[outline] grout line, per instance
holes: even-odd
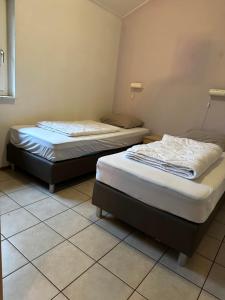
[[[141,292],[139,292],[135,289],[131,295],[130,295],[128,299],[127,297],[127,300],[131,299],[132,296],[136,293],[142,297],[142,298],[146,300],[151,300],[147,298],[141,294],[139,293]]]
[[[114,276],[116,277],[126,285],[133,290],[133,287],[132,287],[127,283],[124,281],[110,270],[103,266],[99,261],[115,248],[121,243],[122,243],[127,236],[131,234],[129,233],[122,239],[118,239],[118,243],[116,244],[102,256],[98,259],[97,260],[92,257],[83,250],[76,245],[75,245],[70,241],[68,240],[70,243],[81,251],[95,262],[92,266],[85,271],[78,277],[67,285],[62,291],[66,289],[66,288],[72,284],[87,271],[96,264],[100,265],[102,267]]]
[[[68,297],[61,292],[59,293],[55,296],[52,298],[50,299],[52,300],[56,299],[56,297],[60,296],[62,294],[66,299],[70,300]]]
[[[71,208],[67,207],[67,209],[63,211],[58,213],[55,215],[48,218],[44,220],[39,219],[39,218],[28,210],[25,208],[29,205],[25,206],[20,206],[17,210],[21,209],[21,208],[25,210],[34,217],[38,220],[39,220],[39,222],[24,229],[10,236],[6,237],[4,235],[5,239],[8,239],[29,229],[41,223],[42,221],[45,225],[49,225],[48,224],[44,222],[59,215],[63,213],[69,211],[67,210],[71,210],[75,213],[76,213],[90,222],[96,223],[99,219],[98,218],[95,222],[82,215],[78,212],[75,211]],[[49,227],[52,229],[54,229],[50,227],[51,226],[47,226]],[[54,230],[55,232],[59,234],[59,233]],[[41,200],[37,201],[37,202],[41,201]],[[89,201],[88,199],[86,202]],[[48,198],[44,198],[47,199],[49,199]],[[70,239],[72,237],[71,235]],[[64,206],[66,207],[65,204]],[[52,197],[48,197],[50,198]],[[45,199],[41,199],[43,200]],[[55,200],[54,198],[53,200]],[[75,205],[74,207],[76,207]]]
[[[27,183],[28,184],[22,183],[20,184],[25,186],[17,188],[15,188],[17,189],[9,192],[5,191],[3,192],[8,196],[13,193],[20,191],[22,191],[26,189],[27,189],[33,185],[30,183],[29,184]],[[10,180],[8,181],[15,180],[15,178]]]
[[[160,262],[161,259],[166,252],[167,252],[168,248],[166,249],[165,250],[159,258],[160,259],[156,260],[150,256],[151,259],[156,262],[148,273],[141,282],[136,289],[135,289],[125,282],[122,279],[102,265],[99,261],[116,247],[121,243],[124,242],[126,243],[125,239],[131,234],[134,232],[130,232],[122,239],[119,238],[119,242],[117,244],[101,257],[97,260],[96,260],[76,245],[73,244],[69,239],[74,236],[78,234],[94,224],[98,226],[110,234],[118,238],[118,237],[97,224],[96,223],[102,219],[98,219],[95,221],[91,221],[88,219],[91,223],[89,225],[68,238],[66,238],[60,234],[52,228],[47,224],[45,222],[46,220],[42,221],[38,218],[35,216],[40,222],[32,227],[41,223],[45,224],[56,233],[60,235],[64,240],[46,251],[33,259],[32,261],[52,250],[64,242],[67,241],[74,246],[84,253],[86,255],[104,268],[123,282],[128,286],[134,290],[132,294],[128,297],[128,300],[131,296],[137,289],[143,281],[158,263],[179,276],[190,282],[199,288],[200,288],[200,294],[202,290],[203,289],[188,279],[177,273],[161,263]],[[81,276],[79,276],[65,287],[62,291],[64,290],[75,281],[80,277]],[[147,256],[149,255],[147,255],[138,249],[127,243],[128,245]],[[66,211],[71,210],[73,211],[72,208],[68,208]],[[61,213],[66,212],[64,211],[57,214],[57,215],[61,214]],[[24,231],[28,230],[30,227],[24,230]],[[81,275],[87,271],[88,269],[81,274]],[[48,219],[50,219],[54,217],[54,216],[50,218]],[[212,263],[212,267],[213,265],[215,263]],[[222,246],[222,242],[221,240],[221,244]]]
[[[46,275],[39,270],[32,262],[31,260],[30,260],[26,257],[25,257],[21,251],[14,246],[16,245],[14,245],[9,241],[8,241],[12,246],[16,248],[18,252],[24,256],[28,261],[28,263],[27,263],[16,270],[10,274],[4,277],[4,279],[8,277],[8,276],[14,274],[12,273],[16,272],[27,265],[31,264],[36,270],[50,282],[60,293],[60,290],[50,279],[46,277]],[[56,297],[55,295],[54,297]]]
[[[0,218],[1,217],[5,215],[9,214],[17,210],[21,209],[20,205],[19,207],[16,208],[8,211],[4,213],[0,214]],[[11,199],[10,198],[10,200],[11,200]]]
[[[219,247],[217,251],[211,266],[205,279],[203,284],[198,298],[196,299],[198,300],[201,294],[204,289],[204,287],[206,283],[206,282],[208,279],[212,269],[214,266],[216,262],[216,257],[217,259],[218,253],[219,253],[222,246],[223,242],[225,238],[225,237],[224,237],[221,242]],[[215,296],[214,294],[213,296]]]
[[[21,233],[33,227],[35,227],[35,226],[40,224],[42,222],[37,222],[39,223],[36,223],[22,230],[17,232],[18,233],[14,233],[14,234],[7,237],[4,238],[7,239],[7,240],[15,236],[16,235]]]
[[[27,262],[21,266],[17,268],[16,269],[5,276],[2,276],[2,279],[4,279],[11,275],[15,272],[19,270],[30,263],[30,262],[21,251],[16,248],[11,242],[12,241],[7,240],[3,240],[6,241],[14,248],[25,258]]]
[[[217,299],[220,300],[224,300],[222,299],[221,299],[209,292],[203,289],[202,289],[200,294],[197,299],[198,300],[201,295],[202,292],[205,292]]]
[[[82,192],[73,186],[71,186],[71,188],[78,192],[79,192],[89,197],[90,197],[90,200],[92,198],[93,194],[91,195],[87,193],[83,192]]]
[[[198,285],[194,282],[192,281],[188,278],[181,274],[180,274],[168,266],[164,264],[159,261],[158,264],[163,267],[165,268],[171,272],[175,273],[176,275],[186,280],[187,281],[188,281],[192,284],[199,288],[201,292],[202,287]],[[212,265],[214,264],[210,261],[212,264]],[[207,272],[210,272],[210,268],[209,271]]]
[[[97,260],[96,260],[81,249],[70,241],[69,240],[70,236],[68,239],[65,239],[64,237],[49,226],[47,227],[49,227],[63,238],[64,240],[60,243],[56,245],[50,249],[40,255],[34,259],[32,261],[43,255],[48,252],[52,250],[59,245],[66,241],[67,241],[74,246],[84,253],[86,255],[91,258],[95,262],[91,267],[96,263],[99,263],[99,265],[100,265],[123,282],[133,290],[133,293],[129,296],[128,300],[130,298],[132,294],[136,291],[139,286],[134,290],[134,288],[130,286],[115,274],[113,273],[102,265],[99,262],[99,261],[127,238],[131,233],[131,232],[126,235],[123,239],[118,239],[120,240],[117,244],[101,257]],[[152,259],[156,262],[148,273],[139,285],[140,285],[147,276],[159,262],[159,261],[164,254],[166,253],[167,249],[166,249],[157,261],[154,259]],[[73,235],[74,236],[84,230],[88,227],[93,225],[100,220],[96,220],[95,222],[91,221],[90,225],[84,228],[80,231]],[[62,292],[64,290],[75,281],[89,269],[89,268],[80,275],[80,276],[75,279],[64,288],[63,288]],[[186,278],[185,278],[179,274],[168,268],[171,271],[175,273],[179,276],[189,281],[191,281]],[[137,249],[131,245],[128,246],[130,246],[141,252],[139,249]],[[39,223],[35,225],[41,224],[41,222],[45,224],[43,220]],[[109,232],[100,226],[102,229],[109,233]],[[51,282],[46,276],[45,277]],[[40,273],[42,273],[39,269]],[[201,294],[201,289],[200,292]]]
[[[24,208],[24,209],[40,221],[40,222],[17,233],[7,238],[6,239],[10,242],[8,239],[18,234],[30,229],[31,228],[42,223],[48,227],[57,234],[61,236],[63,239],[63,241],[54,246],[50,249],[46,251],[40,255],[31,260],[29,260],[30,262],[38,258],[44,254],[45,254],[56,247],[57,246],[66,241],[67,241],[71,244],[76,247],[73,243],[68,240],[77,234],[81,232],[87,228],[95,224],[98,220],[95,221],[95,222],[88,220],[90,219],[84,218],[87,219],[90,223],[90,224],[77,232],[71,236],[67,238],[66,238],[58,232],[53,228],[46,223],[45,222],[45,221],[50,219],[56,216],[57,216],[65,211],[58,213],[58,214],[43,221],[37,217],[35,215]],[[74,212],[71,208],[68,208],[66,211],[70,210]],[[16,249],[20,252],[20,250],[16,248],[16,246],[12,244]],[[87,255],[84,251],[81,252],[85,253]],[[94,259],[91,257],[90,257],[90,258]],[[27,257],[26,259],[28,259]]]
[[[89,255],[77,246],[70,242],[69,239],[87,228],[95,224],[110,234],[118,238],[118,236],[116,236],[104,228],[97,224],[96,224],[100,219],[93,221],[87,218],[78,212],[74,211],[91,222],[89,225],[73,235],[71,237],[67,238],[64,237],[44,222],[60,214],[69,210],[75,211],[72,209],[81,205],[90,200],[84,201],[73,207],[71,207],[62,212],[47,219],[42,221],[25,208],[27,206],[22,206],[14,200],[12,200],[27,211],[40,221],[40,222],[25,229],[9,237],[4,238],[11,244],[27,259],[8,239],[39,224],[43,223],[46,225],[62,237],[64,240],[47,251],[34,259],[30,261],[18,269],[12,272],[3,278],[5,278],[12,274],[20,269],[30,263],[49,281],[59,290],[35,265],[31,262],[46,253],[53,249],[64,242],[67,241],[92,259],[92,260],[96,262],[87,269],[68,285],[69,286],[92,267],[96,264],[100,265],[127,285],[132,288],[133,292],[128,299],[130,298],[140,285],[154,268],[159,264],[165,267],[179,276],[190,282],[195,285],[199,288],[200,287],[188,279],[182,276],[161,263],[159,262],[167,250],[165,250],[158,260],[152,259],[156,262],[148,273],[143,279],[136,289],[130,286],[120,278],[113,273],[102,265],[99,261],[116,247],[121,243],[126,242],[125,240],[131,233],[128,234],[122,239],[119,238],[119,242],[116,245],[100,258],[97,260],[94,259]],[[220,245],[213,261],[208,258],[212,263],[208,273],[201,289],[199,295],[197,299],[199,298],[201,293],[204,289],[203,288],[213,267],[216,262],[216,258],[220,250],[225,239],[225,237],[220,241]],[[60,202],[55,199],[52,196],[48,195],[48,197],[39,200],[29,205],[31,205],[42,200],[49,198],[49,197],[60,203]],[[140,252],[143,253],[143,252],[129,244],[128,245],[134,248]],[[217,298],[216,296],[207,291],[206,292],[212,295]],[[218,241],[218,239],[214,237],[209,235],[211,237]],[[62,291],[66,289],[68,287],[64,287]],[[200,255],[205,258],[206,257],[198,253]],[[216,263],[221,266],[224,267],[223,265]],[[224,224],[216,220],[219,223]],[[10,197],[7,193],[6,195]],[[22,188],[24,189],[28,187]],[[56,295],[55,297],[59,294]]]
[[[215,260],[218,253],[220,249],[221,245],[220,244],[220,248],[219,246],[216,256],[215,254],[215,259],[213,260],[211,260],[203,256],[198,253],[194,252],[193,256],[195,254],[197,254],[210,261],[211,263],[211,265],[204,281],[202,285],[202,286],[197,285],[196,283],[185,277],[174,270],[172,269],[168,266],[159,261],[158,263],[162,266],[169,270],[170,271],[171,271],[177,275],[188,281],[199,288],[200,288],[200,292],[201,292],[207,279],[210,272],[215,262],[213,261]],[[168,248],[168,252],[170,249],[172,248]],[[221,243],[222,245],[222,242]]]
[[[97,261],[81,249],[72,243],[69,239],[87,228],[88,227],[96,223],[96,222],[100,220],[98,219],[94,222],[91,221],[89,225],[73,235],[68,239],[64,238],[61,234],[56,231],[43,221],[42,221],[37,217],[34,215],[40,222],[38,223],[31,227],[33,227],[36,225],[43,223],[51,229],[56,233],[61,236],[64,240],[51,248],[52,249],[49,249],[45,252],[36,257],[32,260],[30,260],[26,257],[23,255],[39,272],[43,275],[54,285],[37,267],[33,264],[33,261],[50,251],[61,244],[66,241],[81,251],[95,262],[94,264],[89,267],[92,267],[96,262],[97,264],[98,260]],[[120,241],[111,249],[104,255],[100,258],[99,257],[99,261],[101,259],[117,246],[120,243],[130,235],[130,231],[123,239],[119,239]],[[79,278],[82,274],[86,272],[89,268],[88,268],[78,277],[70,283],[65,287],[64,287],[62,291],[64,290],[71,284]],[[114,274],[113,274],[110,270],[106,269],[115,276],[122,281],[119,277]],[[19,249],[16,248],[16,246],[11,243],[16,249],[21,253]],[[30,227],[28,228],[22,231],[28,230]],[[108,232],[108,231],[103,228],[102,229],[104,230]],[[129,286],[126,282],[125,284]],[[70,209],[69,207],[68,211]],[[60,211],[59,215],[61,213]],[[60,289],[58,288],[57,288],[58,290]],[[24,209],[26,210],[25,207]],[[32,212],[31,214],[33,215]]]
[[[7,195],[10,199],[11,200],[20,207],[17,207],[17,208],[6,212],[0,215],[1,216],[5,215],[20,209],[23,208],[27,207],[28,206],[36,203],[49,198],[51,197],[45,197],[47,198],[40,199],[32,203],[25,205],[24,206],[14,200],[14,199]]]
[[[68,238],[66,238],[60,234],[52,228],[47,224],[44,222],[47,220],[42,221],[38,218],[40,221],[40,223],[34,225],[34,226],[39,224],[42,222],[45,224],[62,237],[64,240],[60,243],[56,245],[50,249],[43,253],[37,257],[35,259],[55,248],[57,246],[66,241],[67,241],[80,250],[92,259],[94,259],[93,258],[77,246],[70,242],[69,239],[87,228],[90,226],[95,225],[93,224],[97,225],[104,230],[109,233],[106,229],[95,223],[101,219],[97,219],[95,222],[91,221],[88,219],[91,223],[86,227],[76,233],[70,237]],[[130,232],[122,239],[119,238],[120,242],[118,243],[104,255],[98,260],[95,262],[97,262],[101,259],[111,251],[123,241],[126,242],[124,240],[132,233]],[[189,281],[195,285],[199,288],[200,287],[188,279],[177,273],[166,266],[160,263],[159,260],[160,260],[162,256],[156,261],[158,262],[165,267],[171,271],[175,273],[179,276]],[[141,252],[140,250],[136,248],[131,245],[128,246],[130,246]],[[118,238],[118,236],[116,236],[110,232],[110,234]],[[71,210],[74,211],[70,208],[69,207],[66,211]],[[66,212],[64,211],[57,214],[57,215],[61,214],[61,213]],[[149,258],[153,259],[155,262],[155,259],[151,257]],[[117,277],[117,276],[107,269],[109,271],[114,275]],[[164,255],[166,251],[164,251],[163,255]],[[30,229],[28,228],[23,231]],[[51,217],[52,218],[55,216]],[[144,254],[146,255],[145,252]],[[121,280],[119,277],[118,278]],[[133,289],[132,286],[131,288]],[[221,243],[222,245],[222,242]]]
[[[155,259],[155,264],[153,264],[152,268],[150,270],[146,275],[135,289],[133,293],[136,291],[137,292],[146,299],[148,299],[138,291],[137,291],[140,286],[147,277],[153,270],[158,264],[160,260],[165,254],[167,252],[168,248],[167,247],[156,261]],[[129,300],[132,295],[130,295],[130,297],[126,300]]]

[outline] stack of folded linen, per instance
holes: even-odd
[[[134,146],[125,152],[126,157],[134,160],[176,175],[189,179],[194,179],[200,176],[214,163],[221,157],[223,151],[218,145],[210,143],[206,143],[197,141],[191,139],[183,138],[176,137],[168,135],[164,135],[161,141],[143,145]]]
[[[90,120],[84,120],[82,121],[72,121],[68,122],[64,121],[42,121],[37,123],[36,126],[44,129],[62,134],[67,136],[74,137],[82,136],[97,135],[116,132],[122,130],[118,127]]]

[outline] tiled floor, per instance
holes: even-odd
[[[216,217],[193,257],[188,262],[184,268],[177,265],[177,253],[117,220],[112,215],[105,213],[103,219],[98,219],[95,214],[95,208],[91,203],[91,198],[94,179],[85,180],[59,191],[53,195],[49,194],[46,188],[29,178],[17,172],[5,171],[0,171],[0,202],[2,251],[4,284],[4,300],[63,300],[67,299],[76,300],[167,300],[211,300],[216,299],[225,300],[225,204]]]

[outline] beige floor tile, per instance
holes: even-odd
[[[92,267],[74,282],[70,286],[66,288],[63,292],[70,300],[107,300],[126,300],[132,292],[132,289],[125,284],[112,274],[96,263],[93,267]]]
[[[220,246],[221,242],[221,241],[218,240],[209,236],[205,235],[197,249],[196,252],[211,260],[215,260],[214,259]]]
[[[76,190],[71,187],[67,188],[66,188],[52,195],[52,197],[61,203],[65,205],[70,208],[75,206],[83,202],[87,201],[90,197]]]
[[[199,298],[197,299],[200,300],[217,300],[219,299],[210,294],[204,291],[202,291]]]
[[[144,254],[125,243],[121,243],[117,246],[105,256],[100,260],[100,263],[132,287],[136,288],[154,265],[155,261],[145,255]]]
[[[23,181],[24,182],[29,182],[27,181],[31,182],[32,181],[32,177],[22,171],[20,171],[17,167],[16,171],[12,171],[11,169],[7,170],[7,172],[11,178]]]
[[[146,300],[146,298],[145,298],[138,293],[136,292],[135,291],[129,299],[130,300]]]
[[[28,188],[14,192],[9,194],[12,199],[22,206],[28,205],[40,200],[47,198],[48,196],[44,193],[33,187],[29,187],[31,188]]]
[[[29,211],[42,221],[54,216],[66,210],[68,208],[55,200],[51,198],[47,198],[42,200],[41,200],[33,204],[26,206],[26,209]]]
[[[151,257],[156,260],[157,260],[161,257],[164,252],[166,248],[163,244],[161,244],[144,234],[140,232],[135,232],[128,236],[125,240],[125,242],[139,250],[145,254]]]
[[[6,195],[4,196],[0,196],[0,214],[4,214],[8,212],[12,211],[20,207],[17,203],[12,200],[7,196]]]
[[[225,241],[221,246],[221,247],[218,254],[216,258],[216,262],[224,267],[225,267]]]
[[[202,287],[211,267],[212,263],[211,261],[197,254],[194,254],[190,259],[189,257],[188,261],[185,266],[180,266],[177,261],[178,255],[177,253],[171,250],[164,255],[160,261],[163,264],[169,268],[173,271],[179,274],[187,279],[191,281],[200,287]]]
[[[48,278],[60,289],[64,288],[74,280],[82,273],[93,264],[93,260],[91,259],[73,245],[66,241],[43,255],[35,260],[34,259],[34,263],[41,272]]]
[[[91,224],[91,222],[86,219],[75,212],[71,210],[68,210],[58,215],[47,220],[46,223],[56,231],[66,238],[68,238],[72,236],[83,229]]]
[[[52,196],[53,194],[49,192],[49,188],[47,184],[43,184],[42,182],[40,183],[41,182],[35,183],[37,182],[32,182],[32,187],[36,188],[37,189],[45,194],[49,195],[47,196]]]
[[[213,221],[209,228],[208,232],[207,233],[208,235],[213,237],[221,241],[222,241],[225,235],[225,225],[216,221]]]
[[[24,231],[16,235],[9,239],[12,244],[26,257],[30,260],[32,260],[50,249],[63,241],[64,239],[59,235],[43,223],[41,223]]]
[[[6,237],[8,237],[20,232],[38,223],[40,221],[24,209],[22,208],[21,208],[1,216],[1,226],[2,234]]]
[[[11,180],[1,181],[0,184],[0,191],[2,191],[8,194],[9,193],[29,187],[29,183],[27,182],[22,181],[17,179],[9,179]]]
[[[217,214],[215,218],[215,220],[224,224],[225,226],[225,210],[223,210],[221,209]]]
[[[95,183],[96,179],[96,175],[94,175],[90,177],[92,178],[88,179],[94,183]]]
[[[94,181],[92,180],[89,180],[85,181],[81,183],[74,185],[74,187],[72,187],[79,191],[89,196],[90,197],[92,197],[94,185]]]
[[[3,277],[7,276],[8,275],[24,265],[28,262],[26,258],[14,247],[6,240],[2,242],[2,261]]]
[[[87,228],[70,239],[71,242],[77,246],[86,253],[92,257],[97,260],[100,258],[115,246],[120,240],[110,234],[100,227],[95,225],[92,225]]]
[[[215,264],[214,264],[211,270],[208,278],[204,286],[204,290],[208,291],[211,294],[222,300],[224,300],[225,298],[225,268],[219,265]]]
[[[125,238],[133,229],[128,225],[122,222],[110,215],[107,215],[107,216],[99,220],[96,224],[117,237],[121,239]]]
[[[65,300],[69,299],[67,298],[61,293],[54,298],[51,300]]]
[[[59,291],[40,273],[30,264],[28,264],[17,271],[6,277],[3,282],[4,288],[3,287],[4,295],[4,299],[7,300],[48,300],[53,298]]]
[[[8,172],[8,170],[3,170],[5,171],[1,170],[0,171],[0,181],[4,181],[12,179],[12,178]]]
[[[91,202],[91,200],[88,201],[77,206],[73,208],[73,210],[84,216],[90,220],[94,222],[100,219],[96,216],[96,206],[94,206]],[[106,216],[107,212],[103,211],[103,216]]]
[[[188,300],[196,300],[200,292],[200,288],[199,288],[190,282],[178,275],[164,267],[158,264],[149,274],[139,287],[138,292],[149,299],[154,300],[179,300],[183,299]]]

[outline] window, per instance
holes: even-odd
[[[0,0],[0,99],[9,98],[15,97],[15,46],[14,11],[14,0]]]
[[[0,0],[0,23],[1,21],[0,28],[0,95],[7,95],[8,93],[8,85],[7,64],[7,55],[6,57],[7,49],[7,32],[6,21],[7,23],[6,14],[6,1]]]

